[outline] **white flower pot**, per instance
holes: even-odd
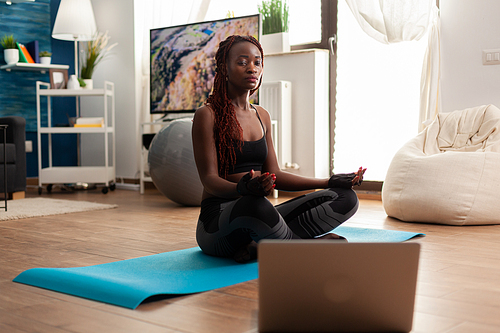
[[[51,63],[51,57],[40,57],[40,62],[41,64],[50,65]]]
[[[87,89],[88,89],[92,90],[93,88],[93,79],[83,79],[83,81],[86,85],[86,86],[82,88]]]
[[[18,62],[19,60],[19,50],[15,49],[4,49],[4,58],[6,63],[9,64],[13,64]]]
[[[278,33],[263,35],[262,34],[261,43],[265,54],[280,53],[290,52],[289,33],[285,32],[282,33]]]
[[[79,82],[76,76],[77,75],[71,75],[69,80],[68,81],[67,85],[67,89],[77,90],[81,89]]]

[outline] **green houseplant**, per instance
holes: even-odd
[[[4,59],[7,64],[11,64],[16,63],[19,61],[19,51],[17,48],[17,40],[12,36],[14,35],[4,35],[4,37],[0,40],[0,44],[1,44],[4,50]]]
[[[288,21],[289,7],[286,1],[278,0],[263,0],[261,6],[258,6],[258,10],[262,17],[262,31],[263,35],[278,33],[288,32]]]
[[[17,40],[12,36],[14,35],[3,35],[5,36],[1,39],[0,43],[4,49],[17,49]]]
[[[47,51],[41,51],[39,52],[40,62],[41,64],[45,64],[47,65],[51,63],[51,57],[52,53]]]
[[[266,54],[267,53],[276,53],[289,52],[290,50],[288,31],[289,11],[289,7],[286,0],[262,0],[262,6],[257,6],[262,18],[262,36],[261,43]]]
[[[82,58],[80,77],[86,85],[80,85],[91,90],[93,86],[91,80],[95,69],[97,65],[101,62],[111,49],[117,45],[117,43],[111,44],[113,45],[108,45],[110,37],[107,33],[97,32],[93,40],[86,42],[85,50],[83,51],[84,55]]]

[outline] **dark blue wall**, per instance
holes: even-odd
[[[72,42],[56,40],[50,37],[60,0],[36,0],[35,2],[7,5],[0,1],[0,38],[6,35],[13,35],[21,43],[25,44],[38,39],[40,51],[45,50],[52,52],[52,63],[59,64],[66,64],[70,66],[68,74],[74,74],[74,46]],[[49,82],[49,75],[35,71],[31,72],[0,70],[0,116],[16,115],[24,117],[27,123],[26,130],[26,137],[33,142],[33,153],[27,153],[27,177],[38,177],[37,146],[36,85],[36,81]],[[53,135],[53,166],[77,165],[76,135]],[[68,124],[67,116],[75,116],[76,105],[75,98],[52,98],[52,126]],[[47,135],[42,136],[43,151],[47,152]],[[46,99],[42,97],[42,115],[46,110]],[[43,158],[43,166],[48,165],[48,157],[44,153]],[[0,53],[0,64],[4,65],[3,49]],[[46,116],[42,120],[42,126],[46,126]]]

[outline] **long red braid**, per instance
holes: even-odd
[[[229,52],[233,45],[240,42],[249,42],[255,45],[260,51],[263,67],[263,50],[259,42],[251,36],[246,36],[232,35],[220,43],[215,56],[216,64],[216,73],[212,92],[205,103],[213,110],[215,119],[214,124],[214,136],[217,152],[219,165],[218,166],[219,175],[225,178],[229,172],[229,168],[236,163],[236,156],[235,145],[241,149],[243,142],[243,131],[236,117],[235,110],[227,91],[227,68],[226,63]],[[251,96],[260,86],[262,78],[257,87],[249,92]]]

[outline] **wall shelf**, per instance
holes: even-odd
[[[0,69],[4,70],[9,71],[9,72],[13,70],[16,71],[40,71],[42,74],[47,72],[50,69],[69,69],[69,65],[46,64],[34,63],[23,63],[17,62],[19,63],[12,64],[8,64],[0,66]]]
[[[113,96],[113,91],[106,89],[39,89],[39,95],[42,96],[62,97],[79,96]]]

